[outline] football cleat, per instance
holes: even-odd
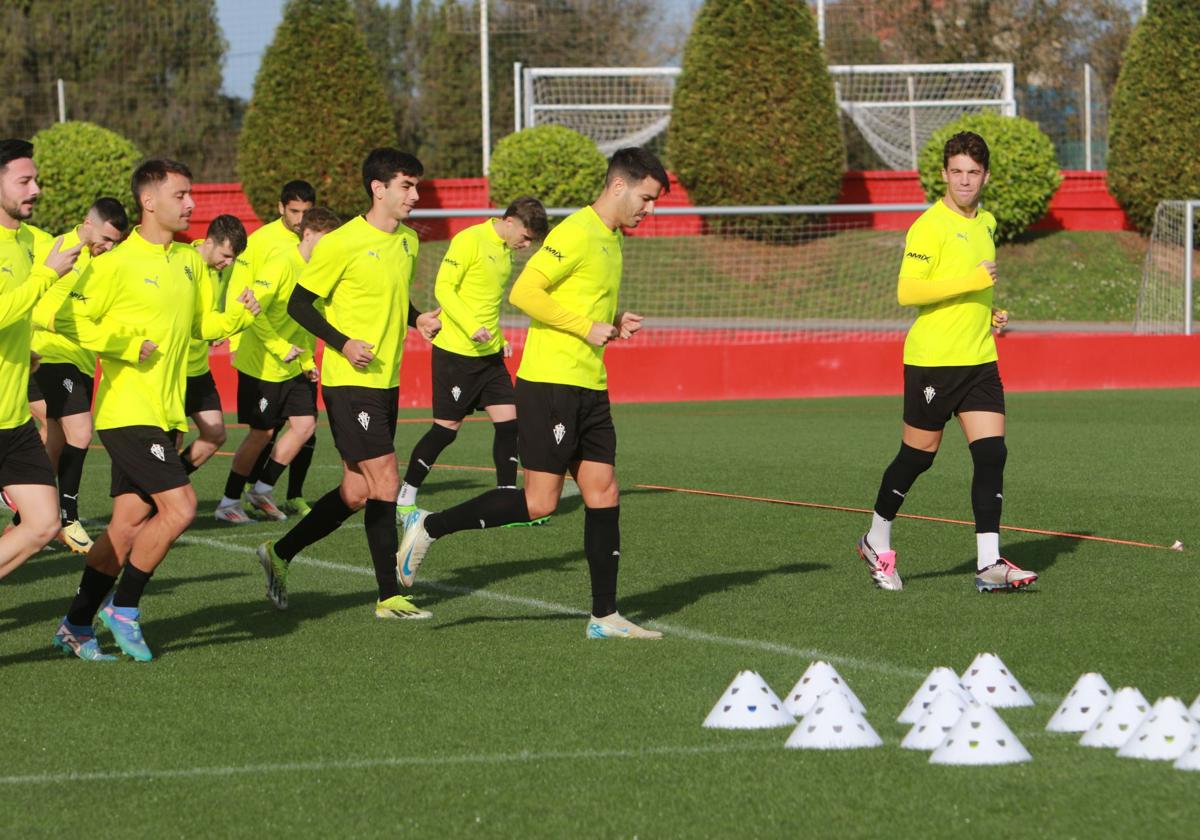
[[[287,580],[289,569],[289,564],[277,556],[274,551],[272,542],[264,542],[255,550],[266,576],[266,596],[278,610],[286,610],[288,606]]]
[[[91,549],[93,542],[79,520],[72,520],[63,524],[58,536],[59,541],[74,553],[85,554]]]
[[[404,517],[404,535],[396,556],[398,573],[401,584],[406,587],[412,587],[418,570],[428,549],[434,543],[434,538],[430,537],[423,526],[430,512],[415,508]]]
[[[624,618],[619,613],[615,612],[609,615],[598,618],[594,616],[589,617],[586,632],[586,639],[608,639],[612,638],[656,640],[662,638],[662,632],[646,629]]]
[[[902,590],[903,586],[901,579],[896,570],[896,555],[895,551],[876,552],[867,541],[867,535],[865,534],[857,543],[857,550],[859,555],[867,565],[873,581],[878,588],[893,591]]]
[[[505,528],[528,527],[536,527],[546,525],[550,520],[550,515],[549,515],[526,522],[516,522],[501,526]]]
[[[414,505],[398,506],[396,510],[396,524],[402,526],[403,526],[407,515],[418,510],[418,506]]]
[[[283,512],[289,516],[303,517],[310,512],[311,507],[303,497],[294,497],[286,500],[280,507]]]
[[[103,653],[96,638],[93,627],[89,625],[81,626],[72,625],[64,618],[54,635],[53,644],[63,652],[72,654],[86,661],[116,661],[118,657]]]
[[[1016,590],[1030,585],[1037,581],[1038,577],[1036,573],[1020,569],[1003,558],[999,560],[986,568],[978,571],[975,577],[975,584],[978,591],[987,592],[1002,590]]]
[[[267,520],[276,521],[283,521],[287,519],[287,515],[277,506],[271,493],[256,493],[252,491],[246,491],[243,500],[244,505],[257,511]]]
[[[432,618],[432,613],[418,608],[406,597],[402,595],[397,595],[378,602],[375,609],[375,617],[385,619],[419,620]]]
[[[240,502],[236,502],[228,505],[219,505],[214,512],[214,518],[218,521],[236,524],[248,524],[254,521],[245,511]]]
[[[99,615],[100,620],[113,635],[118,645],[126,655],[137,661],[147,662],[153,659],[152,653],[145,642],[140,625],[140,611],[137,607],[126,608],[113,606],[111,599],[101,608]]]

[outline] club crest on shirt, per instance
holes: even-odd
[[[368,429],[371,418],[367,412],[363,411],[357,415],[357,419],[360,424],[364,430]]]
[[[264,396],[258,401],[258,405],[260,413],[265,413],[266,409],[268,405],[268,401]]]
[[[73,381],[70,379],[64,379],[62,383],[64,388],[69,394],[73,393]]]
[[[552,432],[555,439],[556,445],[560,445],[565,436],[566,432],[565,426],[560,422],[553,427]]]
[[[457,402],[461,396],[462,390],[459,386],[456,385],[452,387],[450,392],[454,400]]]
[[[936,390],[931,386],[927,386],[924,390],[924,395],[928,404],[932,403],[932,399],[936,396]]]
[[[155,443],[150,446],[150,453],[160,461],[165,462],[165,451],[162,445],[158,443]]]

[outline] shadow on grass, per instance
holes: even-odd
[[[507,561],[493,561],[455,569],[447,576],[436,581],[436,589],[431,586],[426,589],[430,594],[433,605],[443,604],[471,594],[475,590],[484,590],[499,582],[529,574],[550,571],[567,572],[586,567],[581,548],[550,557],[539,556]],[[586,573],[580,583],[581,594],[587,591]]]
[[[1046,536],[1016,544],[1012,552],[1013,562],[1021,568],[1041,574],[1053,566],[1061,557],[1075,553],[1084,541],[1068,537]],[[914,574],[903,574],[904,581],[951,576],[973,575],[977,567],[973,558],[953,568]],[[1080,532],[1084,536],[1090,536],[1089,532]]]

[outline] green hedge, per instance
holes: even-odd
[[[783,204],[788,203],[819,204],[835,202],[839,196],[845,156],[833,86],[817,36],[815,19],[804,0],[707,0],[699,11],[684,50],[681,74],[675,88],[666,152],[668,161],[697,205]]]
[[[1195,0],[1151,0],[1146,14],[1137,25],[1125,54],[1111,107],[1108,159],[1108,186],[1132,220],[1145,232],[1152,228],[1156,205],[1163,200],[1200,198],[1200,61],[1200,4]]]
[[[108,196],[118,199],[127,209],[133,206],[130,190],[130,175],[142,158],[142,153],[128,140],[121,135],[92,123],[72,121],[56,124],[35,134],[32,140],[34,147],[34,159],[39,171],[39,182],[43,191],[36,204],[33,223],[53,234],[62,233],[81,223],[92,203],[99,197]]]
[[[524,195],[536,196],[546,207],[577,207],[591,203],[601,191],[608,162],[592,140],[566,127],[554,125],[542,125],[507,135],[497,145],[492,156],[489,175],[489,198],[495,206],[504,207],[514,199]]]
[[[928,201],[937,200],[945,194],[946,186],[942,177],[943,163],[942,155],[945,142],[956,133],[970,131],[983,137],[990,149],[990,179],[983,192],[982,204],[997,220],[997,241],[1006,241],[1014,238],[1043,216],[1062,179],[1052,141],[1034,122],[1022,118],[988,114],[978,114],[962,117],[935,132],[920,152],[918,159],[920,182]]]
[[[394,123],[379,66],[367,48],[347,0],[289,0],[272,44],[265,51],[238,141],[238,173],[247,196],[256,213],[265,221],[276,217],[280,187],[289,180],[306,179],[316,187],[319,203],[330,207],[344,219],[361,212],[368,203],[361,181],[361,163],[372,148],[396,145]]]

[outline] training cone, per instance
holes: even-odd
[[[945,739],[931,754],[930,763],[946,765],[993,765],[1019,763],[1031,761],[1032,757],[992,707],[976,703],[968,706],[947,734]]]
[[[1182,701],[1174,697],[1163,697],[1158,700],[1130,737],[1118,750],[1117,755],[1121,757],[1154,760],[1176,760],[1183,756],[1200,732],[1200,725],[1193,720]]]
[[[1081,733],[1086,731],[1108,707],[1113,698],[1113,691],[1103,676],[1097,673],[1084,673],[1076,682],[1050,719],[1045,728],[1051,732],[1062,732]]]
[[[1117,690],[1113,696],[1113,701],[1080,738],[1080,745],[1089,747],[1118,748],[1124,745],[1150,710],[1150,704],[1138,689],[1133,687],[1124,687]]]
[[[757,672],[744,671],[738,673],[703,723],[703,727],[721,729],[755,729],[793,726],[797,721],[783,706],[781,701]]]
[[[919,720],[914,724],[901,743],[901,747],[908,749],[931,751],[940,746],[964,712],[968,705],[975,702],[969,698],[956,694],[951,691],[942,691],[931,701]]]
[[[948,667],[936,667],[929,674],[898,717],[897,723],[914,724],[918,722],[938,695],[948,691],[961,697],[965,701],[972,697],[960,681],[958,675]]]
[[[997,655],[990,653],[980,653],[962,674],[961,681],[977,701],[985,705],[1000,708],[1032,706],[1034,701],[1011,673]]]
[[[828,691],[836,689],[844,693],[849,700],[852,707],[860,714],[865,715],[866,711],[865,707],[832,665],[826,662],[817,660],[811,663],[784,699],[785,708],[798,718],[808,713],[814,706],[818,698]]]
[[[1200,737],[1194,737],[1191,745],[1187,751],[1172,765],[1177,769],[1183,770],[1200,771]]]
[[[836,687],[821,695],[808,713],[801,720],[785,743],[785,747],[799,749],[848,749],[878,747],[882,745],[882,740],[853,703],[852,697]]]

